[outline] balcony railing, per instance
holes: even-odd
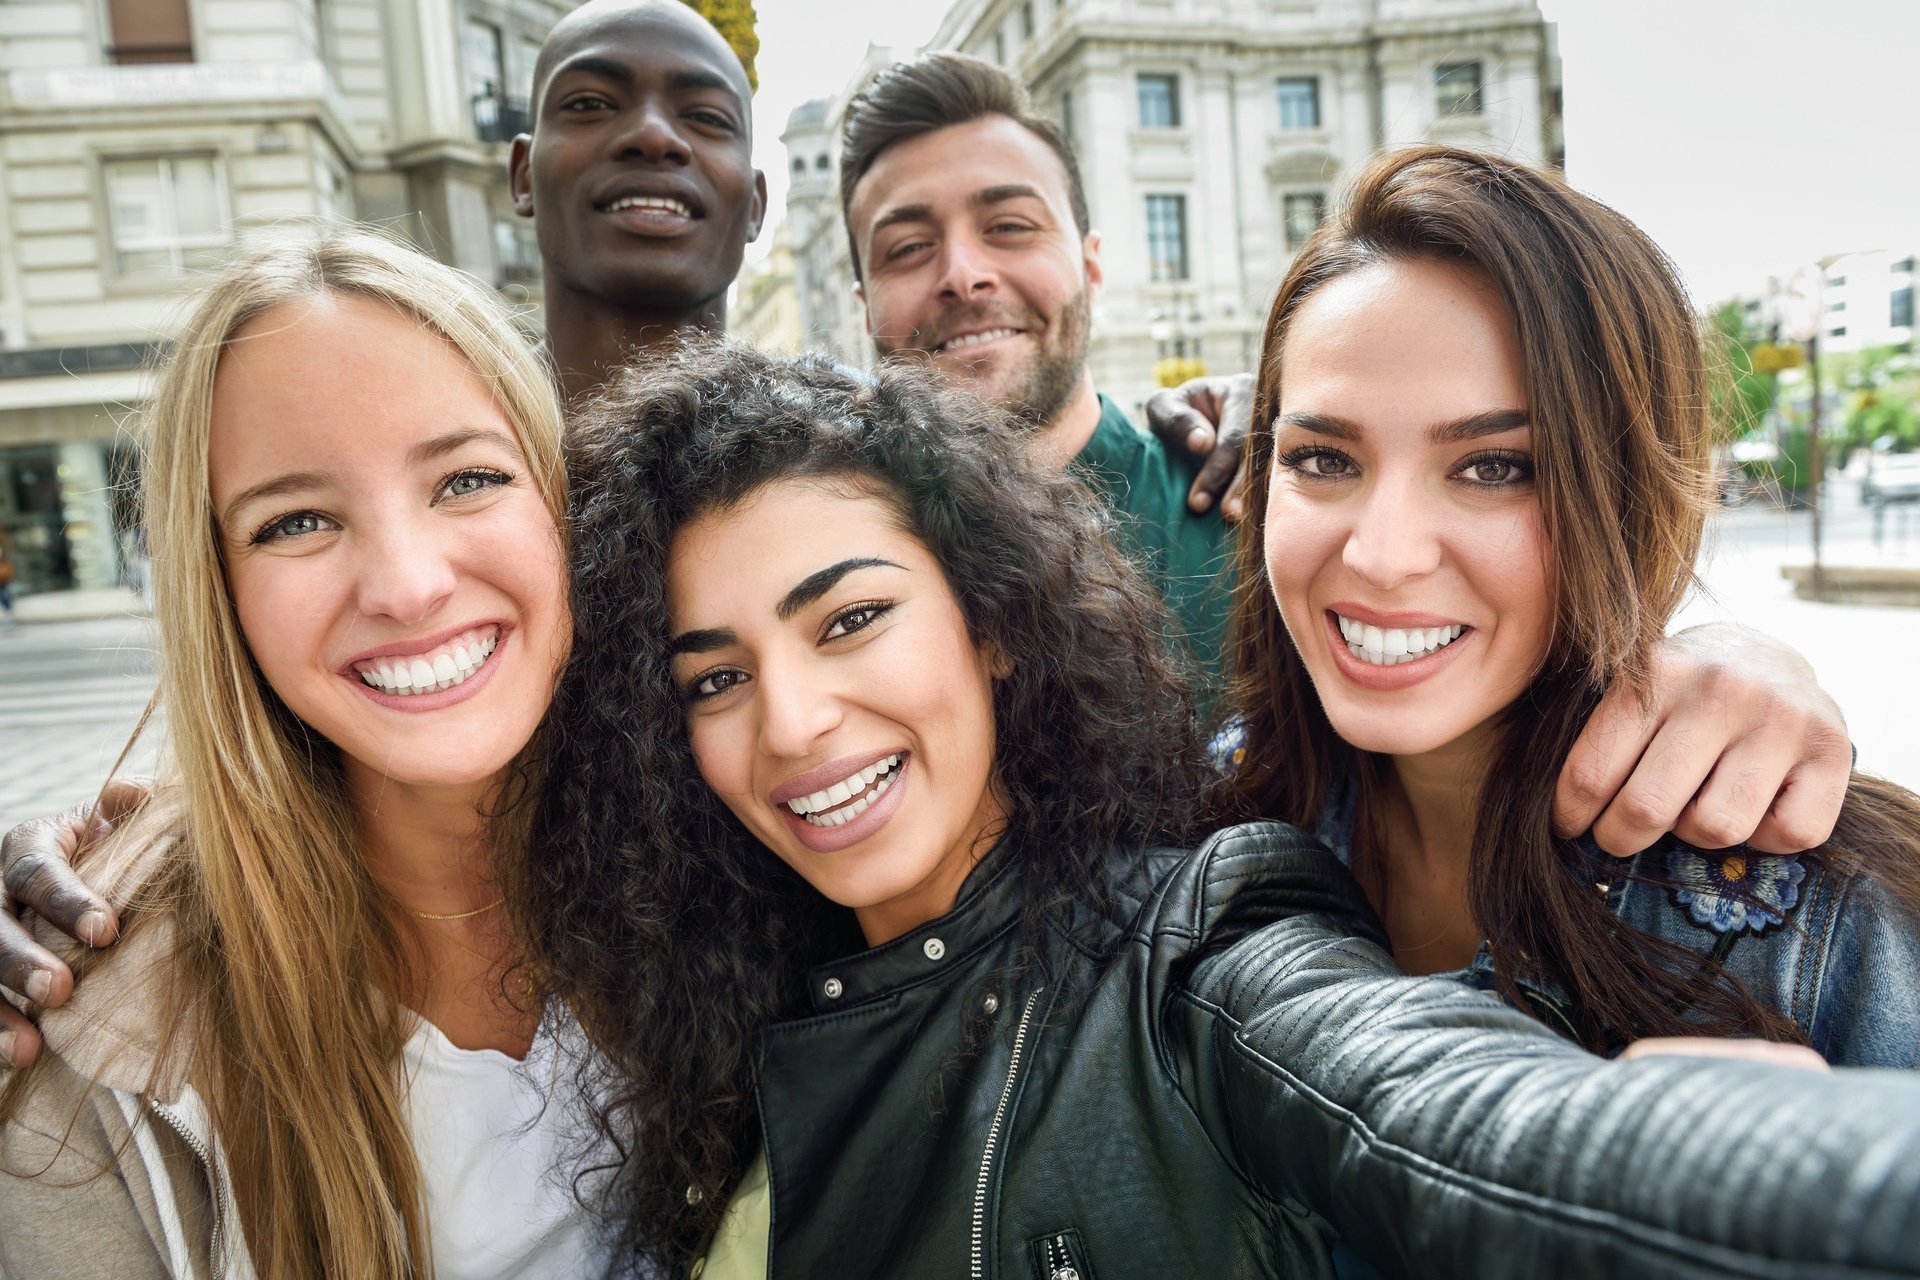
[[[526,101],[488,93],[474,96],[471,105],[476,135],[480,140],[490,142],[505,142],[531,130],[531,114]]]

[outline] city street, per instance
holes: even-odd
[[[1730,618],[1769,633],[1803,651],[1846,712],[1861,768],[1920,789],[1920,609],[1820,604],[1795,599],[1779,572],[1781,564],[1810,558],[1808,513],[1753,507],[1728,511],[1720,520],[1706,561],[1706,594],[1686,606],[1682,623]],[[0,633],[0,827],[59,808],[91,795],[100,785],[152,689],[151,622],[128,619],[28,624]],[[1838,476],[1832,484],[1825,542],[1828,563],[1920,564],[1920,511],[1902,547],[1891,530],[1886,551],[1873,551],[1867,513],[1858,505],[1856,481]],[[129,773],[151,773],[157,758],[157,731],[150,729],[125,766]]]
[[[155,679],[150,622],[144,618],[22,624],[0,632],[0,829],[27,817],[48,813],[91,796],[100,787],[151,693]],[[134,774],[152,774],[158,755],[158,732],[151,726],[124,768]]]

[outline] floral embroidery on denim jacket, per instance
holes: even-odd
[[[1798,904],[1805,871],[1798,856],[1752,856],[1742,851],[1702,851],[1677,843],[1665,856],[1675,901],[1685,907],[1693,922],[1723,935],[1749,930],[1757,934],[1782,922]]]

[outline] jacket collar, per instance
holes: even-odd
[[[1015,858],[1003,843],[988,853],[969,875],[954,909],[945,915],[882,945],[814,968],[808,974],[810,1006],[818,1014],[838,1012],[856,1004],[938,979],[1018,927],[1020,912],[1020,885]]]

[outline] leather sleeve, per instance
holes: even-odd
[[[1241,827],[1210,842],[1190,895],[1170,891],[1161,923],[1167,944],[1186,936],[1193,960],[1167,992],[1167,1042],[1186,1094],[1243,1172],[1286,1210],[1319,1214],[1389,1276],[1920,1276],[1920,1074],[1861,1071],[1825,1076],[1738,1062],[1667,1058],[1620,1064],[1591,1056],[1490,997],[1445,980],[1405,978],[1379,944],[1350,934],[1370,927],[1362,907],[1328,913],[1326,905],[1354,892],[1344,869],[1317,845],[1284,827]],[[1266,904],[1266,923],[1237,930],[1223,948],[1205,945],[1208,924],[1232,919],[1233,886],[1254,887]],[[1282,918],[1272,905],[1293,898],[1309,913]]]

